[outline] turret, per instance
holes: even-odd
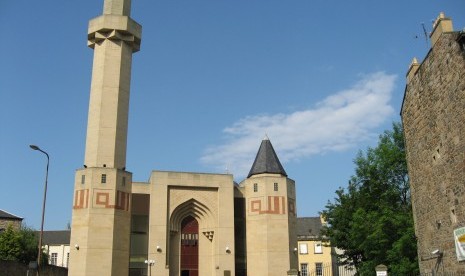
[[[293,249],[297,247],[296,232],[295,184],[293,180],[289,179],[269,139],[265,137],[262,141],[254,162],[246,180],[240,183],[244,190],[246,205],[246,222],[247,274],[252,275],[287,275],[287,271],[298,268],[297,256]]]

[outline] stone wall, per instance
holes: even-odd
[[[21,220],[4,219],[0,219],[0,229],[5,229],[7,228],[10,223],[14,229],[18,230],[21,226]]]
[[[0,276],[15,276],[32,275],[36,275],[35,270],[29,269],[27,264],[25,264],[13,261],[6,261],[0,260]],[[42,269],[41,276],[68,276],[68,271],[66,268],[46,265]]]
[[[460,275],[465,275],[465,263],[457,260],[455,249],[453,230],[465,226],[465,55],[457,40],[459,32],[451,32],[442,34],[407,85],[401,114],[404,128],[415,225],[415,230],[418,241],[418,254],[421,272],[442,271],[456,272]],[[437,249],[444,254],[431,254]]]

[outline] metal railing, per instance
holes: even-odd
[[[321,268],[317,269],[315,268],[309,269],[309,272],[301,271],[299,275],[302,276],[354,276],[357,272],[353,269],[349,269],[343,266],[339,266],[332,264],[324,264]]]
[[[332,268],[330,264],[322,266],[320,269],[314,269],[310,270],[306,273],[302,271],[300,275],[303,276],[332,276]]]

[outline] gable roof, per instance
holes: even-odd
[[[5,211],[0,209],[0,219],[18,220],[23,220],[23,218],[19,217]]]
[[[297,218],[297,227],[296,232],[298,241],[299,240],[304,240],[321,239],[320,234],[323,225],[322,225],[320,217],[299,217],[301,218]]]
[[[254,162],[250,171],[247,177],[248,178],[253,175],[265,173],[273,173],[280,174],[287,177],[287,175],[277,156],[277,155],[268,137],[265,137],[262,141]]]

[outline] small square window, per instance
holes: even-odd
[[[85,175],[81,175],[81,184],[85,184]]]
[[[102,174],[101,177],[101,183],[106,183],[106,174]]]
[[[278,183],[274,183],[274,191],[278,191]]]
[[[321,243],[315,243],[315,254],[322,254],[323,252],[323,248]]]
[[[302,254],[308,254],[308,248],[306,243],[300,243],[299,246],[299,253]]]
[[[253,191],[256,192],[258,191],[258,185],[259,184],[255,183],[253,185]]]

